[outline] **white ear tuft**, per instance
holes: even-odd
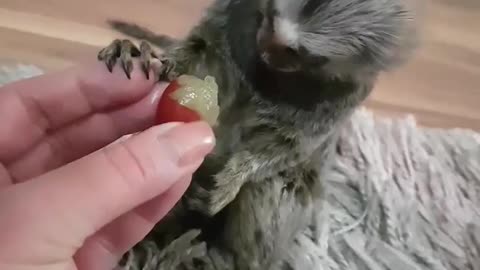
[[[277,37],[280,42],[288,46],[293,46],[297,45],[298,40],[299,36],[299,29],[298,24],[295,23],[287,19],[279,17],[275,18],[275,25],[274,23],[276,37]]]

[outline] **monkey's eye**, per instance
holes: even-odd
[[[285,46],[285,51],[288,55],[292,56],[296,56],[294,57],[298,56],[298,54],[297,50],[294,49],[294,48],[287,46],[286,48]]]

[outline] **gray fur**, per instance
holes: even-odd
[[[215,131],[218,145],[195,175],[191,186],[181,201],[167,218],[159,224],[148,238],[165,245],[194,227],[203,230],[199,240],[207,242],[209,254],[213,252],[223,258],[234,258],[230,265],[222,268],[245,270],[291,269],[285,260],[289,255],[289,248],[299,233],[310,227],[315,232],[316,220],[313,209],[321,207],[324,199],[323,179],[328,172],[340,128],[356,107],[364,101],[371,91],[380,72],[395,66],[411,50],[410,13],[400,0],[218,0],[209,9],[207,14],[186,39],[169,48],[162,59],[170,73],[167,77],[178,74],[191,74],[201,77],[212,75],[217,79],[221,111]],[[271,16],[283,16],[298,24],[298,43],[294,50],[298,50],[297,69],[286,72],[279,66],[262,58],[264,51],[259,45],[257,32],[275,19]],[[197,264],[195,269],[215,269],[215,259]],[[309,61],[320,56],[328,61]],[[264,16],[262,22],[258,21],[259,10]],[[290,48],[292,44],[281,44],[280,48]],[[187,264],[176,269],[188,269]],[[309,6],[310,14],[304,11]]]
[[[368,72],[376,72],[394,67],[403,62],[411,49],[416,48],[415,20],[413,11],[408,9],[408,0],[302,0],[295,1],[287,0],[261,0],[265,2],[273,2],[269,5],[264,4],[264,9],[275,9],[277,17],[285,18],[299,26],[298,31],[299,39],[297,43],[293,45],[296,50],[302,47],[306,49],[309,57],[316,56],[322,56],[330,59],[329,71],[336,75],[350,75],[361,71]],[[269,14],[268,10],[263,12]]]

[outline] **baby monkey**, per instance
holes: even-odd
[[[181,74],[190,74],[202,78],[208,75],[215,76],[219,89],[220,115],[215,130],[217,145],[194,176],[191,186],[172,212],[152,233],[152,239],[164,246],[190,229],[201,229],[199,240],[205,241],[209,249],[232,259],[227,266],[220,266],[212,260],[194,261],[195,269],[233,269],[244,270],[293,269],[286,259],[297,236],[308,229],[314,232],[319,209],[324,198],[324,184],[328,175],[339,131],[343,123],[371,92],[380,73],[396,67],[407,59],[415,44],[414,16],[405,0],[217,0],[209,7],[206,14],[185,39],[177,40],[150,32],[132,24],[116,21],[111,25],[130,36],[147,39],[166,50],[159,57],[145,40],[137,49],[130,40],[117,40],[99,52],[99,57],[111,71],[118,59],[128,77],[132,70],[132,57],[139,57],[147,77],[155,58],[163,63],[157,71],[161,80],[172,80]],[[182,261],[161,269],[189,269]]]

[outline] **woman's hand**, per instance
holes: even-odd
[[[73,269],[104,270],[113,268],[121,256],[147,234],[152,228],[174,205],[186,189],[193,173],[213,147],[214,143],[213,133],[208,125],[201,122],[189,124],[174,123],[153,127],[155,105],[165,86],[146,79],[137,62],[130,80],[126,78],[121,68],[115,67],[112,74],[100,62],[83,67],[21,81],[0,88],[0,236],[0,269],[41,269],[56,270]]]

